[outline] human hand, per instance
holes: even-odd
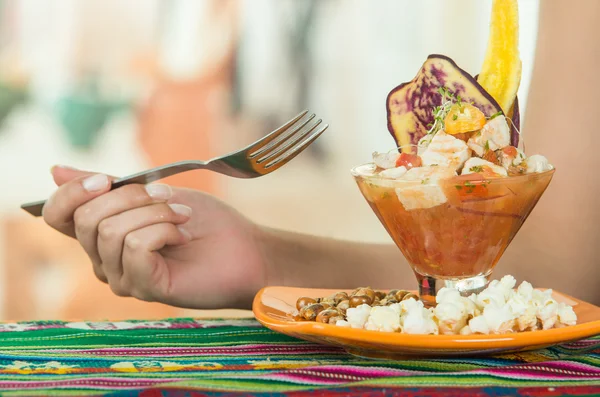
[[[120,296],[130,296],[147,301],[155,301],[175,306],[202,309],[229,308],[249,308],[254,294],[267,283],[267,271],[260,244],[260,229],[232,208],[210,195],[190,189],[174,188],[162,184],[128,185],[109,192],[111,177],[62,167],[53,167],[52,174],[59,187],[44,207],[43,217],[50,226],[64,234],[77,239],[91,260],[96,277],[109,284],[114,293]]]

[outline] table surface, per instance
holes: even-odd
[[[198,319],[185,318],[154,321],[84,322],[61,322],[55,321],[0,324],[0,395],[59,395],[178,396],[287,395],[378,396],[399,393],[403,396],[553,396],[564,395],[585,396],[600,395],[600,337],[532,352],[480,358],[453,358],[394,361],[372,360],[352,356],[335,347],[317,345],[275,333],[248,318],[222,319]]]

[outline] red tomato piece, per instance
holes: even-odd
[[[414,167],[419,167],[422,165],[422,161],[420,157],[418,155],[406,153],[401,153],[397,160],[396,161],[396,167],[404,166],[406,169],[410,169]]]

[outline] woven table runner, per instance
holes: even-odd
[[[226,396],[239,395],[262,396],[342,396],[349,395],[372,396],[392,395],[411,396],[552,396],[564,395],[581,396],[600,395],[600,337],[571,343],[538,351],[490,357],[428,359],[400,361],[373,360],[349,355],[339,348],[313,344],[272,332],[251,319],[219,320],[169,319],[158,321],[87,322],[43,322],[0,324],[0,395],[42,395],[189,396]]]

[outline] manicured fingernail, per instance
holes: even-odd
[[[107,187],[109,183],[109,180],[107,176],[103,174],[96,174],[83,180],[82,184],[85,190],[92,192],[99,191]]]
[[[174,204],[168,204],[169,206],[175,213],[189,217],[191,216],[192,211],[191,207],[184,205],[180,204],[176,204],[172,203]]]
[[[184,236],[188,241],[192,239],[192,237],[190,233],[185,229],[182,227],[178,227],[179,230]]]
[[[51,174],[57,168],[65,169],[70,170],[78,170],[75,168],[70,166],[58,164],[57,165],[53,165],[50,170]]]
[[[151,198],[159,200],[168,200],[172,195],[172,190],[169,185],[161,184],[150,184],[145,187],[148,194]]]

